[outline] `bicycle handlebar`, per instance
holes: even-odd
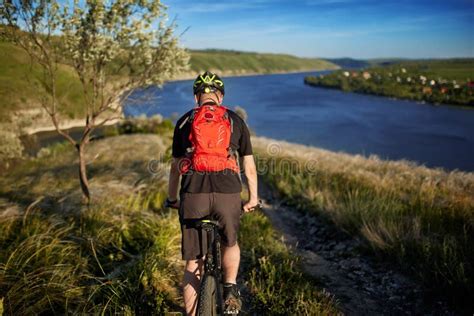
[[[263,206],[262,200],[259,199],[257,205],[252,208],[251,211],[251,212],[256,211],[261,211]],[[243,214],[244,211],[243,206],[247,203],[243,200],[242,199],[241,206],[241,210]]]

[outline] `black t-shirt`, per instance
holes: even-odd
[[[181,192],[196,193],[208,193],[212,192],[227,193],[236,193],[241,192],[242,187],[239,174],[226,168],[225,170],[216,172],[196,172],[191,170],[182,176],[181,187]],[[232,119],[233,127],[230,144],[231,148],[237,151],[240,157],[248,155],[252,155],[252,148],[250,140],[250,134],[246,123],[234,112],[228,109],[229,117]],[[192,114],[192,109],[182,116],[177,122],[174,131],[172,151],[172,157],[179,158],[185,156],[187,148],[192,147],[189,137],[191,129],[191,123],[188,121],[182,125],[183,121]],[[242,173],[242,159],[240,162]]]

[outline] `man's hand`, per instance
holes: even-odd
[[[179,209],[180,205],[180,200],[171,201],[168,199],[166,199],[164,205],[165,208],[170,208]],[[174,203],[171,203],[172,202]]]
[[[244,204],[243,209],[245,213],[246,213],[253,211],[258,205],[259,207],[259,201],[257,200],[249,200],[248,202]]]
[[[253,208],[258,207],[259,203],[257,192],[257,174],[256,167],[253,155],[247,155],[243,157],[243,162],[245,173],[247,179],[249,192],[249,201],[245,204],[243,208],[245,213],[253,211]]]

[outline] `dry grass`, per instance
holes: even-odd
[[[373,156],[367,158],[359,155],[351,155],[257,137],[253,139],[253,144],[259,156],[259,168],[274,186],[299,208],[328,216],[335,224],[352,234],[363,236],[376,253],[383,254],[391,258],[407,269],[418,275],[428,284],[436,287],[441,291],[449,291],[451,298],[463,304],[469,304],[468,297],[473,294],[474,230],[474,173],[469,173],[457,171],[447,172],[441,169],[431,169],[406,161],[386,161]]]
[[[182,303],[179,288],[183,265],[180,259],[180,230],[176,212],[161,209],[166,193],[170,137],[147,134],[133,134],[107,138],[91,143],[87,151],[88,168],[93,201],[91,209],[83,208],[77,177],[77,157],[71,146],[65,142],[42,150],[38,158],[26,161],[0,179],[0,308],[5,315],[48,314],[163,314],[169,311],[177,311]],[[255,308],[267,314],[286,314],[289,310],[299,314],[337,314],[337,309],[332,298],[320,290],[300,272],[298,261],[278,238],[269,221],[261,214],[253,214],[243,219],[241,241],[247,269],[244,273],[255,298]],[[163,163],[152,163],[154,173],[149,172],[150,163],[154,158]]]
[[[77,159],[70,145],[57,145],[43,151],[40,158],[26,162],[1,179],[0,193],[2,198],[0,217],[0,293],[5,315],[16,315],[54,313],[95,314],[129,314],[133,313],[158,314],[177,309],[181,299],[178,288],[182,265],[180,258],[180,232],[176,212],[169,213],[160,208],[165,197],[166,183],[165,165],[156,167],[156,173],[152,174],[148,171],[148,161],[166,153],[169,143],[168,139],[155,135],[126,135],[93,142],[88,150],[91,187],[94,201],[90,209],[82,208],[77,175]]]

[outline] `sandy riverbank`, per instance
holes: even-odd
[[[74,119],[70,120],[64,121],[59,124],[60,129],[62,129],[62,130],[85,126],[85,119]],[[24,129],[25,134],[30,135],[41,132],[52,131],[56,129],[54,125],[44,125],[40,126],[35,126],[29,127]],[[123,119],[121,118],[117,118],[109,121],[103,124],[104,126],[113,125],[121,121]]]

